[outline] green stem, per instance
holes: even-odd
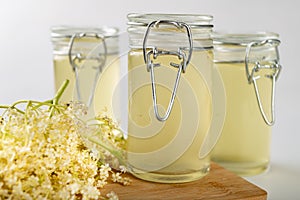
[[[21,100],[17,101],[10,106],[10,107],[15,108],[18,104],[27,103],[27,104],[30,103],[41,103],[39,101],[29,100]]]
[[[3,113],[2,116],[6,113],[7,109],[11,108],[12,109],[14,109],[18,112],[22,114],[25,114],[25,112],[21,110],[16,107],[14,106],[16,105],[7,106],[1,105],[3,106],[0,106],[1,109],[6,109]]]
[[[68,85],[70,81],[67,79],[63,82],[62,86],[61,86],[53,99],[53,104],[56,105],[57,105],[57,104],[61,97]]]
[[[17,109],[17,105],[21,104],[25,104],[25,103],[27,104],[26,109],[32,104],[34,103],[37,104],[41,103],[39,101],[27,100],[20,100],[18,101],[17,101],[11,105],[9,106],[0,106],[0,108],[8,109],[9,108],[14,109],[18,112],[22,114],[25,114],[25,112],[18,108]]]
[[[64,82],[57,92],[53,99],[42,102],[31,100],[21,100],[17,101],[11,105],[7,106],[8,105],[0,105],[0,109],[7,109],[3,112],[2,116],[4,115],[9,108],[14,109],[18,112],[22,114],[26,114],[26,110],[27,110],[30,108],[34,110],[35,110],[42,106],[49,106],[50,112],[50,117],[52,116],[55,110],[59,110],[59,106],[61,106],[58,104],[61,97],[67,87],[69,83],[69,80],[65,80]],[[20,104],[24,104],[27,103],[25,111],[23,111],[16,107]],[[35,104],[37,105],[34,105]]]
[[[52,117],[54,113],[54,111],[56,108],[55,106],[57,106],[60,99],[63,93],[67,87],[69,83],[69,81],[70,80],[66,79],[61,86],[57,92],[55,96],[52,100],[52,104],[53,106],[51,106],[50,111],[50,117]]]
[[[32,105],[32,101],[29,100],[26,106],[25,111],[25,122],[27,125],[28,115],[28,111],[29,109]]]
[[[59,105],[54,105],[52,104],[52,100],[47,100],[49,101],[41,102],[37,105],[31,107],[33,108],[30,109],[35,110],[36,110],[43,106],[47,106],[51,108],[53,106],[57,109],[59,109],[59,107],[64,107]]]

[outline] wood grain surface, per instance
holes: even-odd
[[[137,200],[141,199],[145,200],[150,199],[152,200],[157,199],[179,199],[183,200],[188,199],[198,199],[205,200],[209,199],[218,200],[263,200],[267,199],[267,192],[242,178],[212,162],[210,173],[206,176],[199,180],[187,183],[175,184],[162,184],[149,182],[138,179],[131,175],[127,175],[132,179],[132,183],[128,186],[123,186],[115,183],[106,185],[100,192],[103,194],[113,191],[118,195],[120,200],[125,200],[130,199]]]

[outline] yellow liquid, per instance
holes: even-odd
[[[253,84],[248,84],[245,72],[245,66],[243,63],[237,64],[224,64],[221,63],[216,65],[221,75],[223,80],[227,98],[226,103],[226,115],[223,129],[219,140],[212,154],[212,160],[222,165],[228,169],[240,175],[254,175],[262,172],[268,168],[270,153],[271,128],[267,125],[265,123],[261,115],[257,102]],[[268,117],[270,117],[271,101],[271,79],[263,77],[270,71],[262,69],[257,75],[262,76],[257,82],[263,106]]]
[[[186,182],[195,180],[200,178],[208,173],[210,164],[209,154],[204,157],[200,157],[200,150],[204,140],[208,135],[212,113],[212,101],[209,89],[211,82],[209,75],[209,71],[212,65],[212,51],[194,51],[191,61],[187,68],[186,73],[182,73],[173,108],[169,117],[165,122],[158,121],[154,113],[152,95],[152,90],[150,78],[150,72],[147,72],[143,57],[143,53],[139,50],[132,50],[129,54],[128,61],[129,113],[127,151],[128,149],[127,159],[131,172],[138,177],[149,181],[170,183],[175,182]],[[171,60],[176,63],[180,62],[176,58],[169,56],[162,56],[153,62],[159,62],[162,66],[154,68],[156,87],[157,102],[159,105],[159,112],[162,117],[168,106],[174,85],[178,69],[168,65]],[[208,76],[204,80],[203,73]],[[202,66],[202,71],[198,70]]]
[[[87,61],[80,63],[82,64],[79,69],[79,87],[81,99],[79,99],[89,107],[88,114],[86,117],[88,119],[93,117],[100,112],[105,112],[109,117],[113,117],[115,120],[119,120],[114,118],[114,111],[112,110],[117,110],[120,102],[120,98],[119,94],[116,94],[116,86],[120,78],[120,67],[118,58],[114,55],[107,55],[106,63],[102,71],[96,80],[96,77],[97,70],[94,66],[98,64],[91,61]],[[61,99],[62,102],[68,102],[72,100],[79,100],[77,95],[75,74],[69,62],[69,59],[67,55],[56,55],[54,58],[55,87],[57,91],[61,85],[66,79],[70,79],[70,83],[63,95]],[[92,90],[94,82],[96,82],[96,86],[94,91]],[[91,104],[87,105],[90,97],[92,97]],[[115,97],[114,101],[111,100]]]

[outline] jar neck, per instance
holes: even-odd
[[[194,48],[211,48],[212,46],[211,34],[213,26],[211,23],[212,21],[212,16],[206,15],[193,15],[159,14],[128,14],[128,21],[129,44],[131,48],[142,48],[145,35],[149,24],[155,21],[160,22],[165,21],[170,22],[177,22],[184,23],[188,25],[192,34],[193,43]],[[147,47],[151,47],[158,46],[163,49],[169,49],[188,48],[188,39],[186,30],[175,26],[171,23],[170,24],[162,23],[157,26],[153,26],[149,32],[147,40]]]
[[[279,60],[279,56],[277,48],[280,43],[278,34],[272,33],[264,33],[242,34],[229,34],[213,33],[214,53],[214,61],[217,63],[244,63],[246,56],[246,52],[249,51],[248,59],[250,63],[261,62],[274,62]]]
[[[53,46],[53,55],[68,55],[69,51],[71,38],[76,34],[80,35],[81,34],[86,34],[90,36],[79,38],[74,39],[73,51],[74,53],[79,52],[83,54],[88,54],[92,51],[98,50],[102,48],[103,44],[103,40],[104,40],[106,46],[106,50],[107,54],[117,54],[119,50],[118,45],[118,28],[108,27],[95,28],[89,27],[76,27],[63,26],[59,27],[52,27],[51,32],[51,38]],[[98,37],[104,38],[100,41]]]

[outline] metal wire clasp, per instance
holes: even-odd
[[[92,87],[90,91],[88,102],[85,104],[89,107],[90,106],[92,102],[97,81],[98,78],[100,73],[101,73],[106,61],[107,52],[107,48],[104,37],[103,35],[96,33],[86,33],[82,32],[84,33],[77,33],[72,35],[71,39],[70,39],[68,52],[69,62],[75,74],[75,77],[77,97],[79,101],[82,101],[82,96],[80,90],[79,72],[80,66],[77,65],[76,62],[80,63],[81,62],[87,59],[97,61],[98,65],[96,66],[92,66],[96,71]],[[81,39],[83,38],[95,38],[99,40],[99,44],[101,43],[103,46],[103,53],[99,53],[95,56],[83,56],[83,53],[78,52],[74,53],[73,52],[73,46],[75,42],[75,39]],[[92,48],[90,53],[92,53],[93,49]]]
[[[249,84],[253,83],[255,92],[256,93],[256,97],[261,114],[266,124],[270,126],[274,125],[275,121],[275,84],[277,80],[280,73],[282,67],[279,63],[279,58],[278,47],[280,41],[276,39],[270,39],[259,42],[252,42],[248,44],[246,50],[245,63],[246,73],[247,79]],[[256,81],[260,78],[262,77],[258,76],[254,76],[259,70],[264,68],[265,69],[269,69],[273,71],[273,73],[264,77],[269,78],[272,80],[271,101],[271,118],[270,120],[268,119],[264,110],[262,104],[258,87]],[[267,65],[261,65],[259,61],[256,61],[254,66],[251,72],[250,73],[249,67],[249,63],[250,57],[249,59],[250,52],[252,47],[255,47],[267,45],[267,44],[274,45],[275,43],[276,55],[278,59],[278,60],[275,60],[273,64]]]
[[[159,21],[154,21],[148,24],[148,26],[144,36],[143,45],[143,51],[144,61],[146,64],[147,70],[150,74],[152,89],[152,94],[153,100],[154,110],[156,117],[159,121],[166,121],[170,115],[174,102],[181,74],[181,72],[185,72],[186,68],[190,61],[192,54],[193,49],[192,34],[190,28],[186,23],[166,20],[161,20]],[[182,62],[178,64],[170,61],[170,66],[178,68],[178,70],[173,90],[171,98],[166,112],[164,116],[160,116],[158,112],[157,100],[156,91],[154,71],[154,67],[158,67],[161,66],[160,63],[154,63],[151,59],[151,54],[154,60],[159,56],[169,55],[177,56],[179,60],[182,60]],[[182,47],[181,49],[179,46],[178,51],[173,51],[161,50],[156,47],[152,47],[151,51],[146,52],[148,47],[146,46],[149,33],[152,27],[159,28],[160,24],[172,25],[179,29],[185,28],[188,36],[189,48],[188,47],[189,53],[187,57]]]

